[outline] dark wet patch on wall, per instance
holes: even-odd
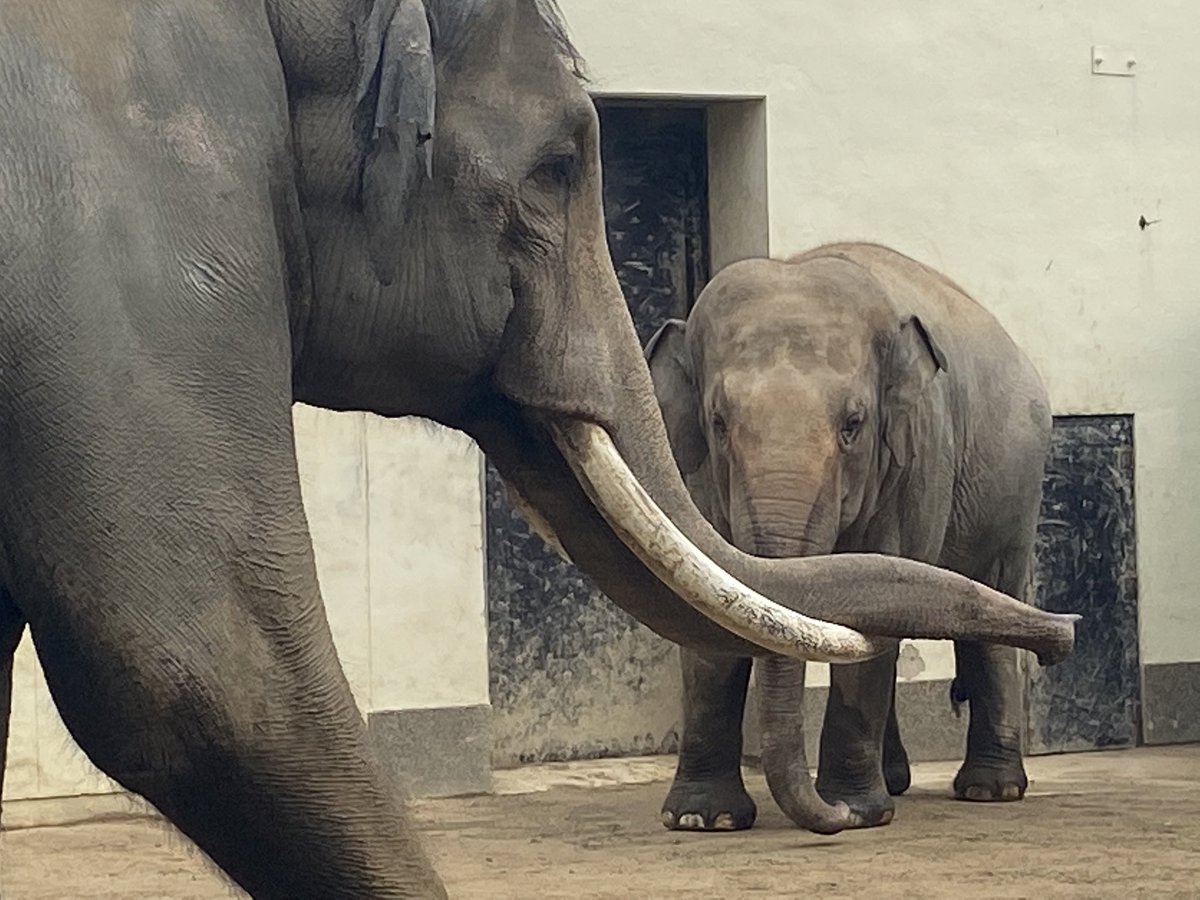
[[[1029,752],[1042,753],[1134,746],[1139,738],[1138,706],[1139,680],[1134,501],[1133,416],[1063,416],[1056,418],[1043,486],[1042,516],[1038,527],[1036,593],[1039,607],[1084,615],[1073,656],[1050,669],[1032,668],[1027,699],[1029,718]]]

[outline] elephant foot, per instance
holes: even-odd
[[[661,819],[664,826],[671,830],[708,831],[732,831],[750,829],[754,823],[757,812],[756,805],[746,791],[739,773],[736,777],[694,781],[675,780],[662,807]]]
[[[967,760],[960,769],[954,780],[954,792],[956,799],[979,802],[1009,802],[1023,799],[1029,783],[1021,761],[1018,757],[1015,761],[998,763]]]
[[[884,771],[884,777],[887,790],[890,796],[899,796],[906,792],[911,785],[911,772],[907,758],[897,761],[889,760],[885,762]]]
[[[885,743],[883,769],[884,780],[888,794],[892,796],[899,796],[906,792],[911,784],[911,773],[909,759],[903,745],[898,742],[890,742]]]
[[[882,784],[877,787],[866,790],[859,789],[830,782],[818,780],[817,789],[820,796],[829,804],[835,804],[840,801],[846,804],[850,810],[846,828],[868,828],[888,825],[893,820],[895,812],[895,803],[888,791]]]

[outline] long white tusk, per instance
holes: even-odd
[[[856,662],[871,658],[895,646],[894,639],[872,639],[852,629],[814,619],[765,598],[727,573],[690,541],[663,512],[636,479],[604,428],[577,420],[567,424],[549,423],[554,439],[583,487],[613,530],[643,563],[684,601],[727,630],[766,649],[792,658],[832,662]]]

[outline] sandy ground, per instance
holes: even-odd
[[[795,830],[773,806],[758,773],[748,773],[748,783],[761,808],[753,831],[726,835],[670,834],[657,823],[657,813],[674,761],[662,758],[548,766],[499,774],[497,796],[421,802],[415,810],[453,898],[591,897],[855,897],[868,895],[936,897],[1200,897],[1200,746],[1038,758],[1030,761],[1031,789],[1025,803],[987,806],[954,802],[946,794],[954,766],[929,763],[916,767],[914,787],[901,801],[893,825],[824,839]],[[111,800],[48,804],[13,804],[5,809],[8,830],[0,839],[0,891],[5,900],[33,898],[225,898],[236,895],[193,848],[158,821],[120,813]]]

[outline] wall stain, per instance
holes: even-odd
[[[903,680],[916,678],[926,670],[926,664],[918,648],[910,642],[903,642],[897,660],[897,677]]]
[[[1058,612],[1075,612],[1085,616],[1077,630],[1076,650],[1068,660],[1049,668],[1031,667],[1027,698],[1030,754],[1131,746],[1139,742],[1138,701],[1140,694],[1137,616],[1137,585],[1135,543],[1133,416],[1112,415],[1056,417],[1044,479],[1041,520],[1038,529],[1035,583],[1037,605]]]

